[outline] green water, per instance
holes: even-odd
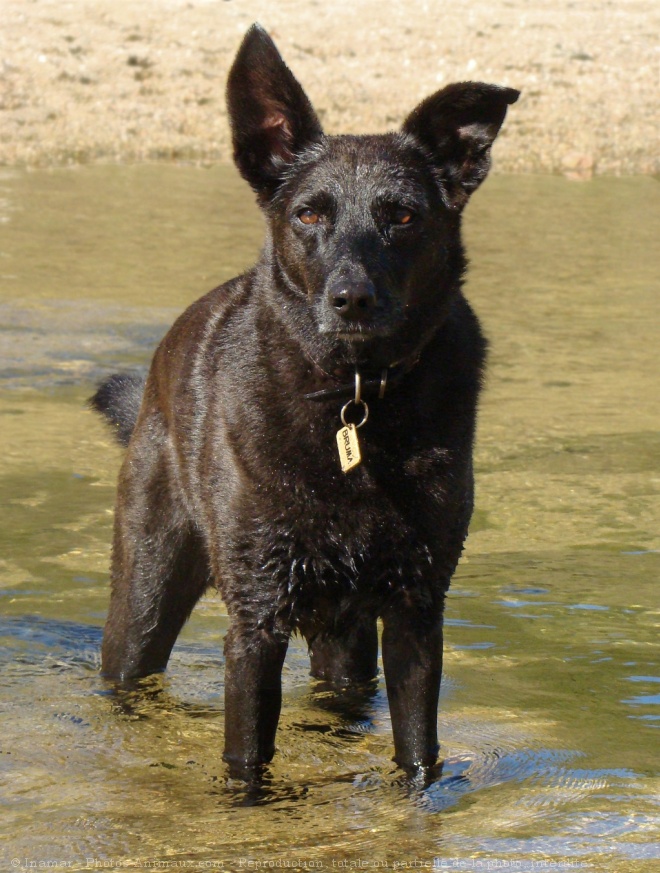
[[[475,196],[465,220],[472,267],[467,291],[492,341],[491,364],[481,414],[477,457],[478,505],[466,553],[448,597],[445,674],[439,719],[445,770],[438,783],[412,792],[391,763],[391,730],[383,683],[371,707],[362,712],[334,710],[309,678],[306,654],[299,642],[290,648],[284,675],[284,708],[276,758],[261,794],[228,780],[222,763],[224,606],[212,596],[201,602],[175,650],[167,675],[120,708],[98,675],[114,492],[121,452],[83,404],[98,378],[118,368],[145,367],[157,340],[185,304],[253,262],[263,229],[249,194],[231,171],[168,167],[103,167],[53,172],[0,173],[0,710],[1,825],[3,870],[59,864],[74,869],[128,866],[263,869],[286,863],[327,868],[474,869],[652,871],[660,858],[660,675],[657,632],[659,551],[658,322],[660,187],[654,179],[602,179],[580,184],[553,178],[495,177]]]

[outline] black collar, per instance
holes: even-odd
[[[398,362],[382,370],[379,375],[371,377],[361,372],[362,378],[361,387],[362,395],[381,399],[385,396],[385,392],[390,390],[398,385],[406,374],[417,364],[419,356],[411,361]],[[355,394],[355,379],[353,376],[348,382],[337,386],[318,390],[304,395],[304,399],[318,402],[335,399],[352,398]]]

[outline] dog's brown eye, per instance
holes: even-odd
[[[299,220],[304,224],[309,225],[313,225],[319,223],[320,217],[318,213],[311,209],[303,209],[298,215]]]
[[[394,211],[393,218],[393,223],[400,225],[405,225],[410,223],[413,219],[414,215],[412,211],[406,208],[400,208]]]

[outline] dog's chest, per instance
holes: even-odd
[[[285,511],[274,511],[256,544],[259,567],[276,587],[282,601],[293,614],[314,611],[324,602],[335,603],[364,599],[370,602],[382,601],[395,590],[403,587],[414,588],[431,574],[431,550],[423,534],[382,497],[377,501],[365,500],[352,504],[340,500],[320,503],[313,499],[290,501]]]
[[[246,499],[244,520],[239,521],[241,532],[245,534],[254,518],[259,520],[253,531],[254,565],[263,576],[264,584],[275,584],[279,594],[294,611],[305,611],[316,606],[320,600],[338,601],[355,597],[381,601],[395,590],[418,588],[443,571],[433,560],[450,529],[447,523],[455,512],[445,514],[441,478],[437,470],[427,469],[425,481],[406,473],[402,459],[394,457],[399,468],[396,474],[375,463],[374,446],[365,446],[365,462],[346,474],[341,471],[335,447],[330,445],[327,452],[317,451],[302,470],[293,462],[285,465],[271,483]]]

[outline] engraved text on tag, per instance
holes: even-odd
[[[361,456],[357,432],[356,425],[350,424],[341,428],[337,433],[337,441],[342,471],[346,472],[360,464],[361,460]]]

